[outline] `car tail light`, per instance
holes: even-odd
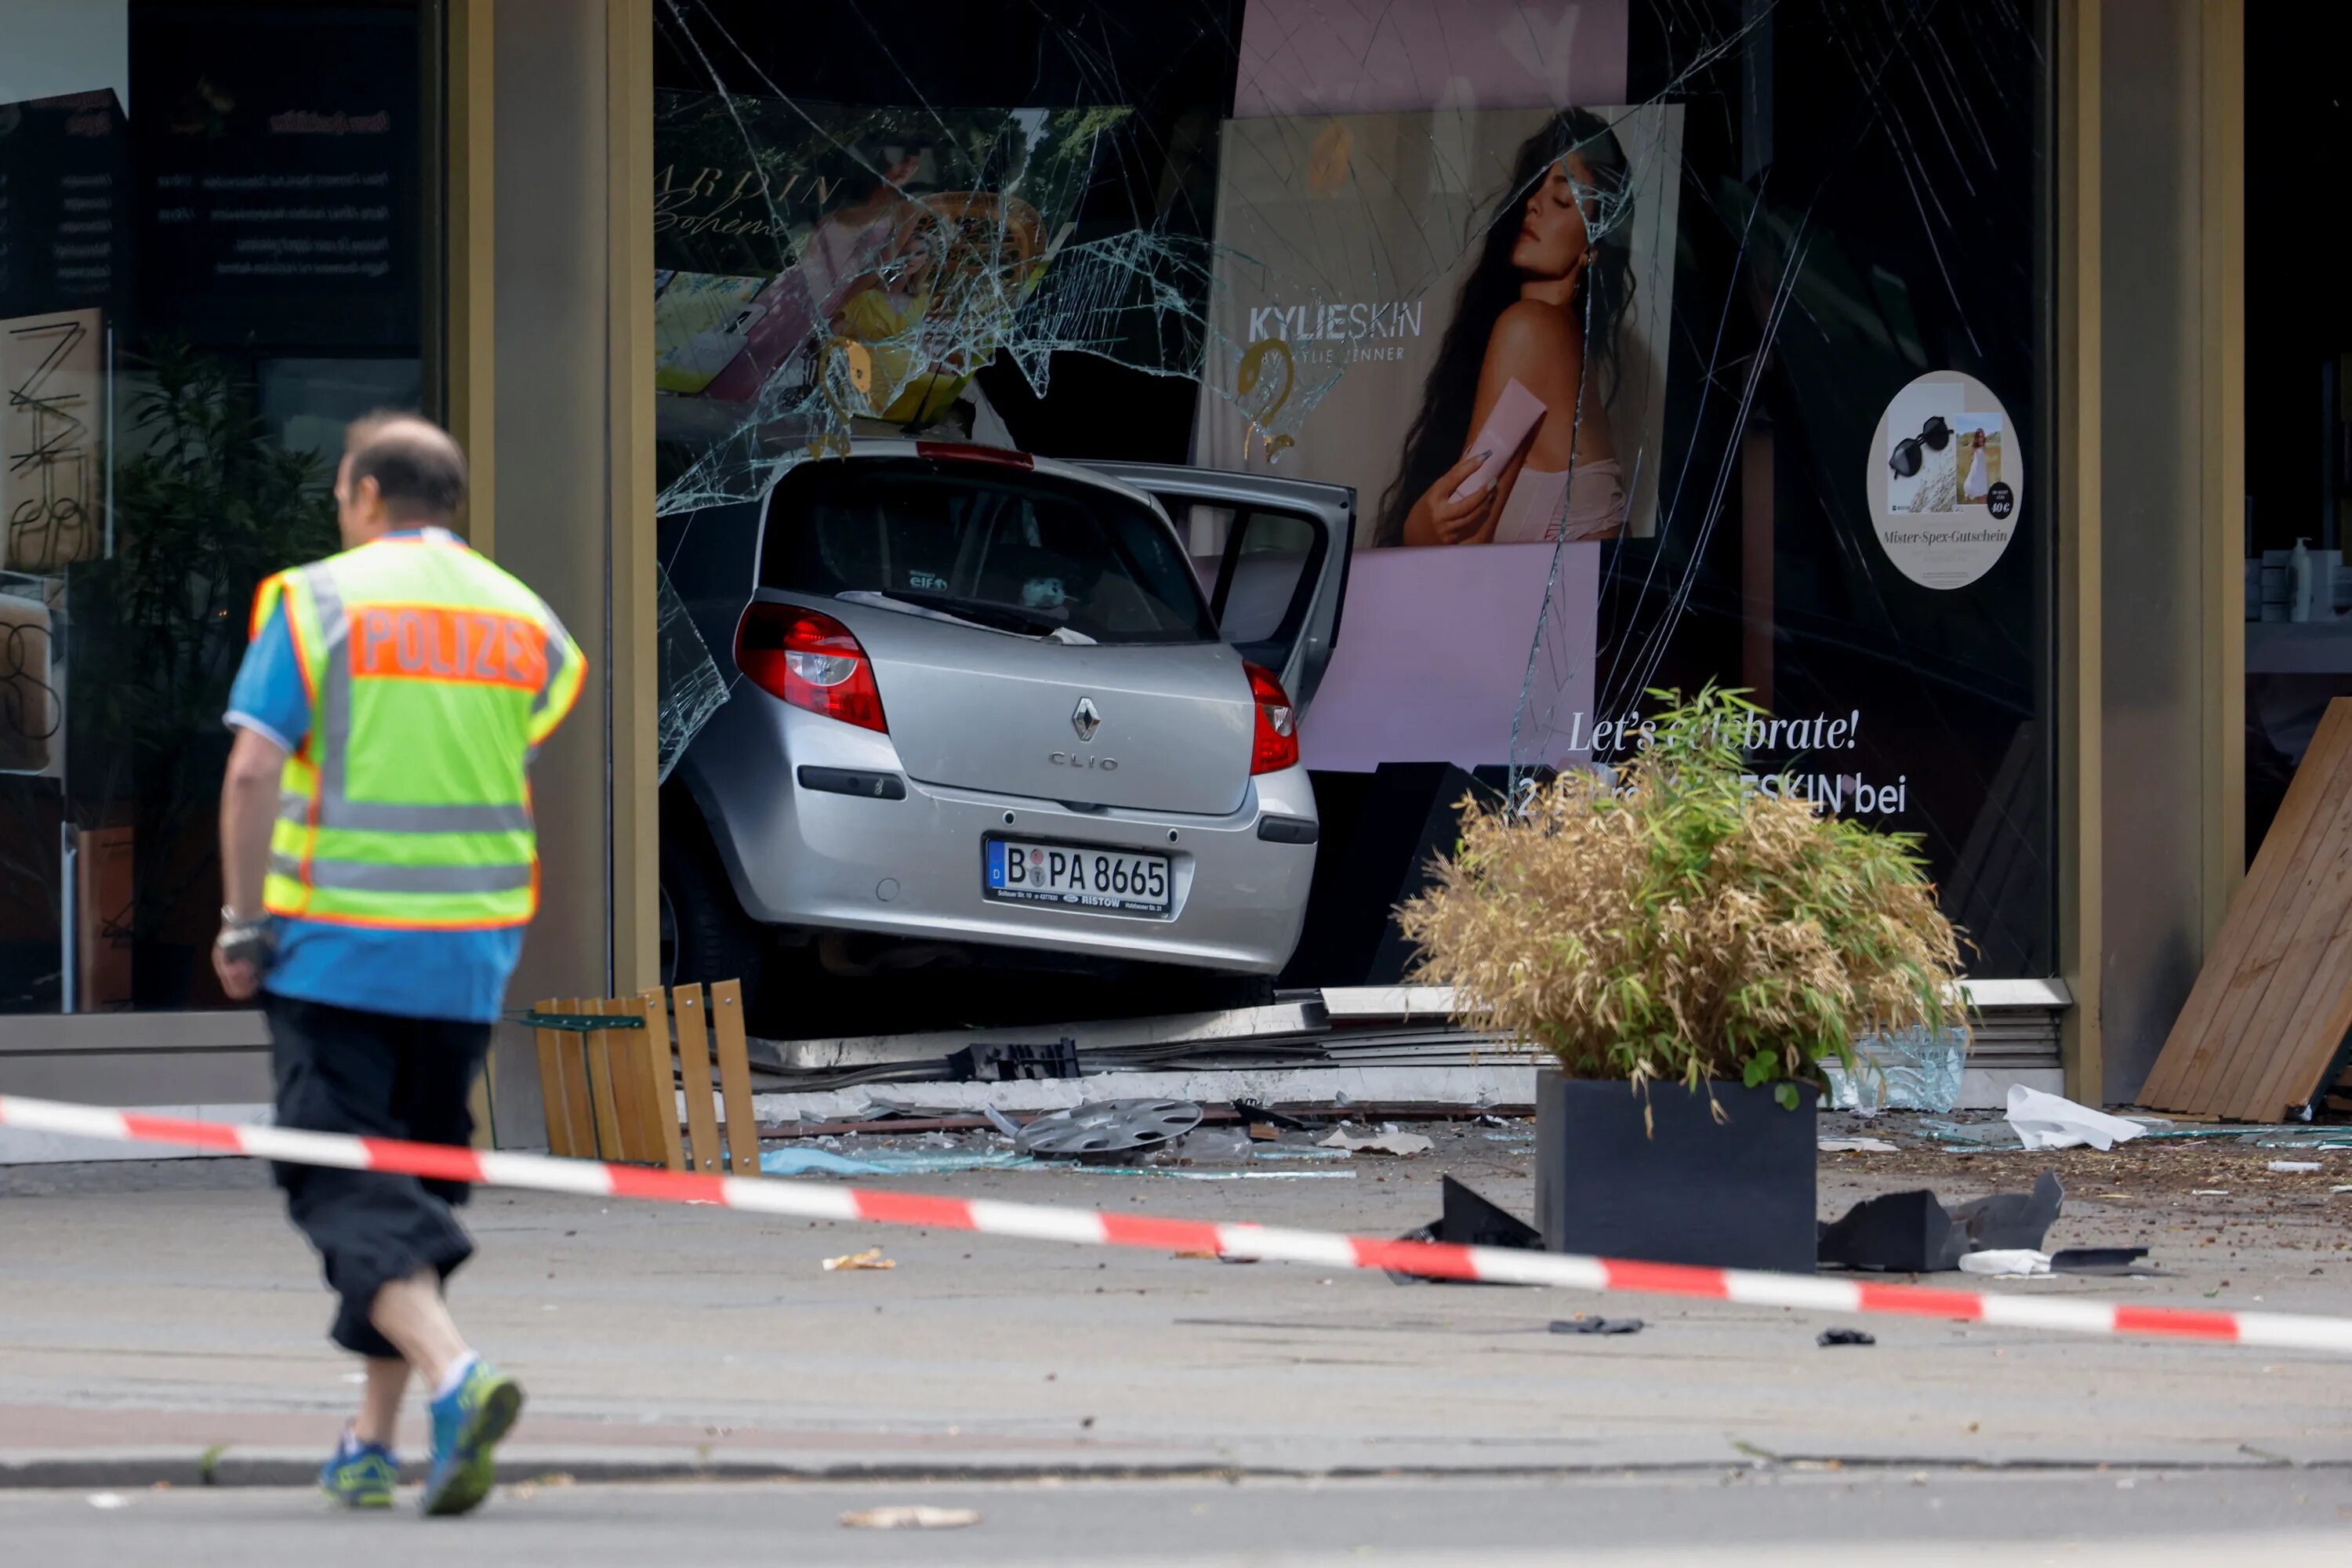
[[[758,687],[790,705],[876,731],[888,731],[870,658],[847,626],[821,612],[783,605],[754,602],[747,608],[738,627],[735,650],[738,668]]]
[[[1295,709],[1275,673],[1255,664],[1244,664],[1255,704],[1255,741],[1251,772],[1254,775],[1279,771],[1297,765],[1300,756]]]

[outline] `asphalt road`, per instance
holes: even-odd
[[[0,1535],[9,1562],[50,1568],[138,1563],[270,1565],[432,1562],[450,1567],[557,1561],[579,1568],[670,1561],[708,1568],[734,1564],[1090,1564],[1294,1568],[1345,1563],[1510,1568],[1539,1563],[1885,1563],[1895,1548],[1906,1568],[1952,1563],[2171,1565],[2229,1563],[2284,1568],[2352,1561],[2352,1469],[2003,1473],[1799,1470],[1761,1468],[1531,1480],[824,1485],[779,1483],[509,1487],[469,1521],[425,1522],[408,1514],[339,1516],[305,1492],[236,1489],[128,1492],[0,1491]],[[843,1527],[845,1511],[911,1502],[978,1510],[981,1522],[958,1530],[877,1531]]]

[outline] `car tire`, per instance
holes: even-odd
[[[662,905],[663,984],[672,985],[736,979],[740,982],[747,1014],[757,1011],[771,942],[765,931],[743,914],[715,852],[685,825],[666,822],[660,847],[660,895]]]

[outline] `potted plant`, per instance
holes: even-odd
[[[1468,802],[1456,851],[1438,863],[1432,886],[1399,909],[1401,929],[1419,948],[1416,979],[1453,988],[1456,1016],[1525,1044],[1548,1059],[1538,1082],[1537,1223],[1552,1249],[1670,1262],[1811,1271],[1815,1258],[1815,1110],[1824,1062],[1856,1071],[1855,1040],[1911,1026],[1967,1027],[1958,982],[1959,935],[1937,908],[1914,836],[1887,834],[1829,816],[1748,769],[1744,742],[1762,711],[1738,693],[1709,687],[1690,702],[1666,691],[1634,758],[1615,770],[1569,770],[1495,806]]]

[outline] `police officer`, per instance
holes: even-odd
[[[446,434],[415,416],[373,415],[350,426],[334,490],[344,552],[274,575],[261,587],[226,721],[236,731],[221,796],[223,920],[214,962],[232,999],[261,994],[272,1043],[278,1126],[463,1145],[472,1133],[468,1103],[539,890],[526,764],[576,700],[585,672],[581,651],[541,598],[449,531],[467,486],[463,456]],[[328,1495],[349,1507],[389,1507],[397,1480],[394,1427],[412,1370],[431,1392],[431,1467],[422,1504],[428,1514],[463,1514],[492,1487],[492,1451],[520,1414],[521,1388],[470,1351],[442,1300],[443,1281],[473,1250],[452,1209],[467,1196],[464,1184],[377,1173],[279,1164],[274,1174],[340,1301],[331,1340],[367,1360],[363,1406],[320,1473]]]

